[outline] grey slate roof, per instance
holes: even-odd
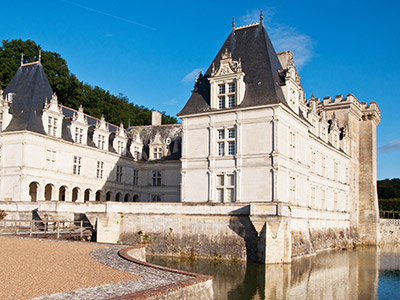
[[[50,100],[52,96],[53,92],[48,80],[40,63],[33,63],[20,66],[12,79],[2,94],[5,96],[9,93],[15,93],[15,97],[10,106],[10,112],[13,116],[13,117],[9,125],[4,131],[9,131],[28,130],[43,134],[45,133],[42,123],[42,110],[44,107],[46,99]]]
[[[288,106],[280,87],[284,82],[284,75],[282,71],[282,67],[264,26],[260,24],[241,28],[233,29],[205,74],[198,79],[194,89],[190,98],[183,109],[177,115],[181,116],[210,111],[210,87],[208,79],[211,75],[212,67],[213,63],[216,69],[219,68],[221,57],[226,49],[231,53],[232,59],[237,61],[241,58],[242,69],[245,74],[244,79],[246,86],[244,98],[239,107],[248,107],[261,105],[282,103]]]

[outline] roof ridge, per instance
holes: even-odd
[[[260,25],[260,23],[255,23],[251,24],[238,27],[233,28],[236,30],[241,29],[242,29],[255,26]]]
[[[40,62],[38,61],[34,61],[36,62],[24,63],[26,64],[21,64],[21,68],[23,66],[33,65],[36,64],[40,64]]]

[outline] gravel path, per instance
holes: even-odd
[[[72,242],[0,237],[0,255],[1,259],[0,268],[0,275],[4,278],[0,282],[0,299],[27,299],[34,298],[35,300],[54,299],[64,300],[73,299],[97,300],[106,299],[165,285],[190,278],[191,276],[154,268],[143,265],[133,263],[122,258],[118,255],[118,251],[127,246],[115,245],[101,245]]]
[[[92,250],[97,249],[101,249],[102,245],[70,242],[29,239],[6,237],[0,237],[0,299],[28,299],[34,297],[102,285],[131,280],[139,277],[132,274],[114,269],[98,262],[89,255]]]

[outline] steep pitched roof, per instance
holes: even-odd
[[[15,97],[10,105],[10,112],[13,116],[13,117],[9,125],[4,131],[9,131],[28,130],[39,133],[45,134],[41,118],[46,99],[50,100],[53,93],[52,89],[44,72],[42,65],[39,63],[31,63],[20,66],[12,79],[2,94],[5,96],[9,93],[14,93]]]
[[[248,107],[260,105],[282,103],[288,106],[280,87],[283,80],[280,76],[282,75],[282,67],[264,26],[260,23],[255,25],[232,29],[232,31],[219,51],[217,55],[203,77],[200,77],[196,84],[191,96],[183,109],[177,114],[180,116],[210,111],[210,87],[208,79],[211,75],[213,63],[218,70],[222,54],[227,50],[231,53],[232,59],[237,61],[241,60],[242,69],[245,74],[244,79],[246,86],[244,98],[239,107]]]

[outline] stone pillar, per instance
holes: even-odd
[[[276,216],[277,217],[268,217],[260,233],[260,236],[258,242],[258,260],[266,264],[287,263],[291,263],[291,244],[290,223],[290,219],[288,218]]]
[[[360,122],[359,133],[359,208],[359,226],[358,231],[363,242],[374,245],[379,243],[380,235],[379,213],[379,209],[377,193],[377,181],[376,140],[376,127],[379,122],[379,116],[377,112],[366,111],[363,116],[363,120]]]

